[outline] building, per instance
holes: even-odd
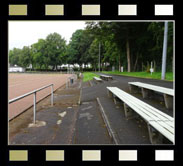
[[[9,72],[25,72],[25,68],[21,67],[14,65],[16,66],[10,67],[9,68]]]

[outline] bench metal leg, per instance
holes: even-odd
[[[134,113],[133,112],[130,108],[126,103],[123,103],[124,105],[125,117],[128,118],[133,118],[134,117]]]
[[[112,93],[111,92],[113,99],[113,100],[115,104],[115,105],[120,106],[122,102],[123,104],[123,101],[122,101]]]
[[[167,109],[173,109],[173,96],[169,96],[171,95],[164,94],[163,96],[164,96],[165,105]]]
[[[113,99],[116,106],[117,103],[117,98],[113,93]]]
[[[148,124],[147,124],[149,135],[150,140],[151,144],[162,144],[163,142],[163,138],[162,134],[161,134],[157,131],[151,126]]]
[[[142,97],[145,98],[143,99],[148,98],[149,92],[150,91],[144,88],[141,88],[142,92]]]
[[[108,97],[111,97],[109,98],[113,97],[113,93],[111,91],[107,90]]]
[[[138,93],[139,92],[139,88],[138,87],[133,85],[129,85],[129,89],[131,93]]]

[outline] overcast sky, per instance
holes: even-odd
[[[48,34],[56,32],[60,34],[67,42],[68,43],[71,37],[73,32],[74,32],[78,29],[84,29],[85,27],[86,26],[84,21],[9,21],[9,49],[11,49],[15,47],[17,48],[21,48],[24,46],[29,46],[32,44],[37,42],[39,38],[40,39],[45,39]]]

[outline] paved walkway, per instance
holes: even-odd
[[[123,76],[114,76],[114,80],[106,81],[97,84],[93,81],[83,83],[79,80],[76,82],[68,89],[62,88],[57,90],[54,96],[54,105],[52,108],[49,104],[49,98],[39,104],[39,110],[37,113],[37,119],[40,123],[41,127],[27,127],[32,123],[31,110],[26,115],[22,115],[11,122],[10,123],[10,144],[81,144],[95,144],[99,145],[106,144],[114,144],[110,137],[100,109],[96,99],[99,99],[107,117],[111,128],[118,143],[121,144],[150,144],[146,123],[141,118],[131,119],[126,119],[124,115],[124,111],[121,104],[115,105],[112,99],[108,97],[106,87],[109,86],[116,86],[124,90],[129,93],[128,82],[135,81],[139,81],[172,88],[174,83],[165,81],[147,79],[135,78]],[[140,94],[136,94],[135,96],[151,105],[172,116],[173,116],[173,110],[167,110],[162,101],[157,101],[157,98],[146,99],[144,100]],[[80,99],[80,95],[81,93],[81,105],[77,105]],[[170,143],[166,139],[164,143]]]

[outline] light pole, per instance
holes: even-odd
[[[100,71],[100,41],[99,43],[99,73]]]
[[[167,50],[167,42],[168,38],[167,40],[168,36],[168,23],[166,20],[165,22],[164,37],[163,48],[162,63],[162,70],[161,79],[164,80],[165,79],[166,69],[166,64]]]

